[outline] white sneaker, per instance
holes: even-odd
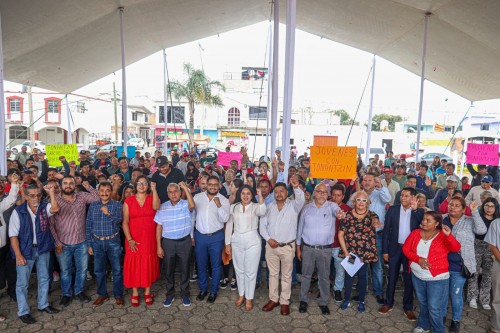
[[[88,271],[86,273],[86,280],[89,281],[93,279],[91,278],[93,278],[91,273]]]
[[[60,281],[60,276],[58,272],[54,271],[53,274],[53,281],[56,282]]]
[[[424,330],[424,329],[420,327],[416,327],[413,331],[413,333],[428,333],[431,331],[427,330]]]
[[[474,309],[477,309],[478,308],[477,301],[474,299],[473,299],[469,302],[469,306]]]
[[[486,310],[491,310],[491,306],[488,304],[482,304],[483,309]]]

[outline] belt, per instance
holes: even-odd
[[[32,248],[37,248],[38,246],[38,244],[32,244]]]
[[[334,244],[324,245],[310,245],[303,242],[302,243],[303,245],[310,248],[317,249],[331,249],[333,245]]]
[[[99,240],[103,241],[104,240],[108,240],[112,239],[118,235],[119,235],[119,232],[116,233],[110,236],[103,236],[103,237],[95,235],[94,233],[93,236],[94,237]]]
[[[289,246],[292,247],[292,244],[296,241],[294,240],[291,241],[287,243],[278,243],[278,246],[281,247]]]
[[[376,235],[382,234],[383,232],[383,230],[378,230],[380,231],[376,231]]]
[[[204,234],[200,232],[200,234],[204,235],[205,236],[209,236],[209,237],[214,235],[222,231],[224,229],[220,229],[212,233],[208,233]]]
[[[177,239],[172,239],[163,237],[163,239],[165,239],[171,241],[183,241],[191,237],[190,234],[187,235],[181,238]]]

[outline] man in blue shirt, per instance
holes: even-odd
[[[181,277],[180,286],[182,298],[182,303],[185,307],[191,305],[189,290],[189,262],[192,245],[194,245],[193,230],[194,232],[194,221],[191,215],[191,211],[196,207],[192,196],[184,181],[179,183],[170,183],[167,188],[167,192],[169,200],[163,203],[157,212],[155,218],[157,225],[157,242],[158,256],[163,259],[166,269],[167,290],[166,299],[163,304],[164,307],[171,307],[175,298],[175,282],[174,278],[176,263],[176,259],[179,259],[181,270]],[[186,195],[187,200],[181,199],[181,188]]]
[[[106,262],[108,258],[112,268],[113,284],[113,292],[116,306],[124,306],[123,291],[123,276],[121,266],[121,248],[120,233],[122,218],[122,204],[111,199],[112,191],[112,185],[108,182],[103,182],[99,184],[98,193],[100,200],[91,204],[88,211],[86,222],[86,240],[88,244],[88,251],[90,255],[94,255],[94,273],[96,277],[98,297],[92,306],[100,306],[109,299],[106,284]]]

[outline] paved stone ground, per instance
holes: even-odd
[[[243,308],[235,308],[234,303],[237,297],[237,291],[231,291],[229,287],[220,291],[215,304],[210,305],[205,302],[197,302],[194,297],[198,292],[197,283],[191,283],[192,305],[184,308],[178,296],[170,308],[162,308],[164,297],[164,281],[163,277],[153,287],[153,292],[157,296],[153,306],[145,306],[143,298],[138,308],[131,307],[127,295],[125,307],[116,307],[112,299],[100,307],[93,308],[90,302],[83,305],[75,301],[57,315],[50,315],[36,311],[36,289],[34,278],[30,287],[29,300],[33,316],[38,322],[33,325],[24,325],[17,317],[17,304],[9,300],[5,293],[0,299],[0,312],[9,318],[0,324],[0,332],[4,333],[55,332],[59,333],[70,332],[132,332],[136,333],[151,332],[198,332],[202,333],[219,332],[225,333],[246,332],[264,333],[269,332],[317,333],[322,332],[355,332],[365,333],[382,332],[386,333],[411,332],[415,325],[407,320],[398,304],[388,316],[382,316],[377,313],[378,305],[373,296],[369,296],[366,302],[367,310],[364,314],[358,314],[354,307],[345,311],[340,310],[339,305],[331,301],[330,305],[331,315],[322,316],[315,300],[318,291],[314,288],[310,292],[309,313],[303,314],[298,312],[300,284],[292,290],[291,315],[281,316],[278,308],[267,314],[260,309],[268,300],[266,287],[257,289],[253,311],[247,312]],[[489,325],[489,311],[472,309],[465,305],[461,332],[486,332]],[[54,283],[54,290],[50,296],[51,304],[57,307],[61,294],[59,283]],[[94,301],[96,297],[96,286],[94,281],[87,282],[88,293]],[[402,291],[397,291],[396,300],[402,299]],[[112,287],[110,282],[108,286],[110,292]]]

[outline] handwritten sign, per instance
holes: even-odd
[[[217,156],[218,163],[219,165],[224,166],[230,166],[230,164],[231,160],[235,160],[238,161],[238,168],[240,167],[242,155],[238,152],[218,152],[218,158]]]
[[[476,144],[468,143],[467,148],[466,160],[468,164],[481,164],[497,166],[499,165],[499,144]]]
[[[319,136],[315,135],[314,138],[313,145],[316,146],[338,146],[338,137],[336,136]]]
[[[310,146],[311,154],[311,173],[315,178],[338,179],[356,179],[356,163],[357,147],[347,147],[325,146]]]
[[[127,150],[126,157],[129,158],[134,158],[135,156],[136,151],[136,147],[134,146],[127,146]],[[123,147],[121,146],[116,146],[117,154],[118,158],[121,157],[122,157]]]
[[[46,156],[49,166],[57,167],[63,165],[59,159],[60,156],[65,156],[68,162],[73,161],[78,162],[79,155],[78,153],[78,149],[76,144],[56,144],[52,145],[45,145],[46,152]]]

